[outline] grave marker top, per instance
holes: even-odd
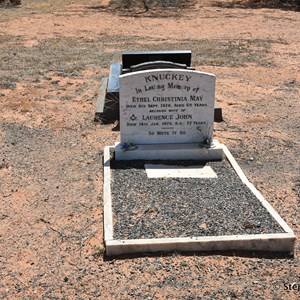
[[[121,143],[129,142],[136,144],[164,144],[187,143],[210,143],[212,139],[214,115],[215,91],[215,76],[210,74],[197,71],[173,69],[166,69],[162,70],[151,70],[134,72],[120,76],[120,121]]]
[[[184,64],[188,66],[189,68],[191,65],[191,55],[192,55],[190,50],[186,50],[184,51],[153,51],[131,52],[123,52],[122,55],[122,64],[123,68],[129,68],[133,65],[135,65],[147,62],[156,61],[167,61],[175,63]]]

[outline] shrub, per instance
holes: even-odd
[[[0,4],[7,5],[7,6],[12,5],[21,5],[21,0],[0,0]]]
[[[151,8],[160,7],[181,7],[187,5],[188,2],[192,2],[189,0],[111,0],[110,3],[113,6],[119,8],[123,8],[127,9],[134,8],[144,8],[147,10]]]
[[[21,0],[10,0],[10,3],[14,5],[21,5]]]

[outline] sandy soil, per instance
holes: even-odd
[[[299,245],[297,240],[294,258],[279,255],[230,253],[204,254],[197,253],[123,257],[111,260],[103,258],[102,197],[102,151],[104,146],[113,144],[118,138],[119,132],[114,130],[115,124],[103,125],[93,122],[97,97],[101,78],[108,74],[110,62],[120,60],[122,51],[151,49],[191,49],[193,53],[193,64],[197,69],[214,73],[217,77],[217,98],[223,109],[224,122],[215,124],[215,137],[228,146],[249,178],[293,229],[298,240],[300,236],[299,161],[299,100],[300,78],[299,74],[300,24],[299,12],[291,10],[264,8],[228,8],[210,5],[212,1],[198,1],[196,6],[187,10],[116,11],[107,6],[109,1],[84,0],[60,1],[23,0],[23,5],[17,8],[0,8],[0,146],[0,299],[299,299],[300,290],[290,291],[288,284],[300,284]]]

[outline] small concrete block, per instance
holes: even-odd
[[[173,165],[153,164],[146,164],[144,165],[148,178],[217,178],[216,174],[210,166],[183,166]]]
[[[214,112],[214,122],[222,122],[223,120],[222,112],[222,108],[220,106],[217,101],[215,101]]]
[[[120,76],[122,71],[122,67],[120,63],[112,63],[110,67],[109,80],[108,78],[107,92],[110,93],[119,93],[119,76]]]
[[[108,79],[107,77],[103,77],[101,81],[101,86],[99,96],[97,100],[96,107],[96,113],[103,113],[105,104],[105,98],[107,85]]]
[[[121,147],[121,143],[116,143],[115,148],[115,159],[118,160],[204,160],[202,161],[222,160],[223,156],[223,149],[222,145],[218,141],[214,141],[214,146],[209,148],[201,147],[200,148],[199,143],[185,144],[163,144],[141,145],[135,145],[138,147],[135,150],[123,151]]]

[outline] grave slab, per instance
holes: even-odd
[[[112,159],[114,147],[106,147],[104,151],[104,237],[107,256],[129,253],[176,251],[216,251],[235,250],[280,252],[293,253],[295,244],[295,235],[291,229],[261,194],[248,180],[227,148],[223,144],[225,159],[221,162],[212,162],[214,170],[218,176],[217,178],[198,179],[192,178],[183,179],[177,178],[166,180],[178,180],[169,182],[161,178],[148,178],[143,175],[145,162],[132,161],[136,166],[128,170],[128,166],[119,168],[118,164],[128,163]],[[172,198],[177,194],[174,184],[179,186],[181,202]],[[114,186],[116,181],[122,197],[118,199]],[[205,204],[205,197],[212,200],[210,211]],[[119,172],[124,172],[124,180],[120,181]],[[129,221],[120,219],[122,211]],[[127,192],[123,193],[120,184],[124,184]],[[160,185],[156,180],[161,180],[166,184]],[[232,169],[227,176],[228,166]],[[209,189],[202,194],[201,189]],[[193,196],[187,198],[185,193]],[[185,180],[183,186],[180,180]],[[219,190],[213,190],[215,185]],[[182,213],[188,208],[188,213]],[[124,224],[124,229],[118,226]],[[196,194],[192,189],[197,189]],[[121,201],[121,206],[116,205]],[[224,168],[223,163],[228,165]],[[200,180],[197,185],[196,180]],[[163,195],[169,199],[164,199]]]

